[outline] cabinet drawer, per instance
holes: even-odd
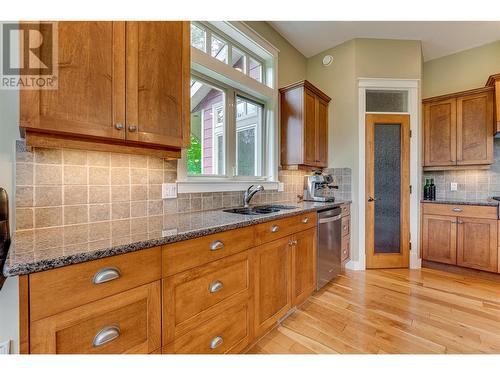
[[[164,246],[162,259],[163,267],[163,276],[165,277],[208,263],[253,247],[255,235],[253,226],[249,226],[244,228],[223,232],[194,239],[175,243]]]
[[[350,232],[350,216],[346,216],[342,218],[342,236],[347,236]]]
[[[310,212],[291,217],[267,222],[256,226],[256,235],[258,244],[266,243],[289,235],[316,226],[316,219],[317,215],[316,212]]]
[[[342,239],[342,248],[341,261],[343,261],[349,258],[350,258],[350,237],[348,236],[344,236]]]
[[[249,322],[250,304],[240,304],[228,309],[212,319],[195,328],[164,347],[163,353],[170,354],[221,354],[230,352],[235,353],[239,352],[248,345],[250,336],[249,331]]]
[[[345,204],[341,205],[342,212],[342,216],[345,216],[350,215],[350,205],[348,204]]]
[[[423,203],[423,214],[437,215],[448,216],[467,217],[471,217],[489,219],[498,219],[498,207],[488,206],[459,205],[443,204],[427,203]]]
[[[160,338],[160,281],[156,281],[101,300],[84,305],[31,323],[30,340],[30,352],[38,354],[108,354],[131,353],[150,353],[159,348],[161,343]]]
[[[164,343],[168,343],[191,328],[219,313],[229,304],[234,303],[234,296],[241,295],[245,300],[249,298],[251,264],[248,252],[244,252],[172,276],[163,280],[163,308],[164,314],[163,333]]]
[[[114,294],[157,280],[161,279],[161,249],[158,247],[150,249],[101,259],[33,274],[29,275],[30,289],[30,320],[34,321]]]

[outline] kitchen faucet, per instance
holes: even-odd
[[[244,206],[245,208],[249,207],[249,205],[250,201],[255,194],[260,191],[263,191],[264,189],[265,188],[261,185],[257,185],[254,189],[254,185],[251,185],[244,194]]]

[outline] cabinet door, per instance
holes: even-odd
[[[59,313],[31,323],[30,338],[30,352],[38,354],[91,354],[150,353],[160,348],[161,340],[160,280],[76,308]]]
[[[291,266],[291,256],[290,245],[291,237],[287,237],[262,245],[255,250],[255,333],[258,337],[263,334],[277,322],[291,307],[291,284],[290,280]]]
[[[493,93],[491,92],[481,93],[457,98],[457,165],[465,165],[492,164],[493,160]]]
[[[317,106],[318,112],[317,116],[316,137],[316,151],[317,149],[316,165],[319,167],[326,167],[328,163],[328,103],[317,97]]]
[[[424,104],[424,166],[443,166],[456,165],[456,99],[452,99],[443,101]]]
[[[21,126],[30,130],[63,135],[68,134],[84,136],[125,139],[125,129],[118,129],[116,125],[125,121],[125,22],[58,22],[58,90],[20,90],[20,114]]]
[[[316,158],[317,151],[316,147],[317,143],[316,136],[317,119],[316,102],[316,97],[310,90],[304,89],[304,118],[303,141],[303,151],[304,157],[303,164],[311,166],[316,165],[317,156]]]
[[[422,257],[426,260],[450,264],[457,264],[457,218],[450,216],[424,215],[423,218],[422,241]]]
[[[294,235],[294,244],[292,248],[292,306],[297,305],[303,302],[316,288],[316,254],[317,228],[315,227],[298,233]]]
[[[190,63],[189,22],[127,22],[126,28],[127,36],[126,40],[127,52],[126,61],[127,91],[126,122],[127,140],[178,148],[189,145],[189,103]]]
[[[497,272],[498,247],[497,238],[497,220],[480,219],[470,218],[458,218],[458,224],[457,259],[457,264],[461,266],[468,267],[491,272]]]

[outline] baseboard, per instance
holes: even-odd
[[[357,261],[350,260],[345,266],[346,269],[353,270],[365,270],[365,267],[361,265],[361,262]]]
[[[471,269],[458,266],[422,260],[422,267],[425,268],[434,269],[438,270],[457,274],[469,277],[476,277],[481,278],[487,280],[500,282],[500,274],[484,271]]]

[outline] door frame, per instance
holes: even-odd
[[[420,118],[421,109],[420,94],[420,79],[369,78],[359,77],[358,82],[358,169],[353,176],[353,184],[354,190],[352,210],[353,229],[351,246],[352,255],[351,260],[345,267],[355,270],[366,270],[365,241],[365,199],[365,140],[366,90],[402,90],[408,92],[408,111],[403,114],[410,114],[410,130],[412,134],[410,141],[410,183],[412,187],[412,193],[410,197],[410,239],[411,243],[410,256],[410,268],[415,269],[421,267],[421,257],[419,253],[420,243],[420,204],[422,172],[420,166],[421,155],[420,148],[421,143]],[[359,187],[356,192],[356,182]]]
[[[400,191],[400,253],[371,253],[375,248],[375,239],[374,235],[375,223],[375,202],[366,205],[365,216],[365,249],[366,265],[370,268],[407,268],[409,264],[409,205],[410,193],[409,172],[410,162],[409,158],[410,154],[409,144],[410,138],[410,116],[407,114],[377,114],[367,113],[365,123],[365,134],[366,140],[365,149],[365,190],[368,195],[370,192],[370,185],[374,185],[375,180],[373,160],[369,161],[369,155],[366,151],[369,150],[373,153],[375,148],[374,143],[375,139],[374,128],[369,127],[378,123],[385,124],[390,124],[396,126],[400,124],[400,137],[401,151],[400,158],[401,171],[400,180],[401,184]],[[373,249],[368,249],[371,242],[373,245]],[[371,172],[366,166],[373,167]],[[377,198],[373,191],[371,195]],[[370,222],[369,217],[372,217],[373,222]]]

